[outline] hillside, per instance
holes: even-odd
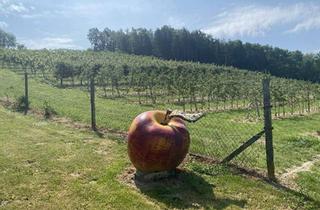
[[[27,72],[34,77],[39,77],[47,83],[62,87],[71,87],[84,88],[88,86],[90,78],[94,77],[100,95],[106,98],[121,99],[125,98],[128,102],[149,105],[153,104],[174,106],[184,110],[206,110],[211,111],[246,108],[249,103],[259,107],[262,102],[262,91],[261,80],[268,75],[229,67],[189,62],[166,61],[152,57],[127,55],[119,53],[63,50],[0,50],[0,64],[4,67],[9,68],[19,73]],[[304,107],[308,106],[308,112],[315,105],[315,101],[319,98],[319,85],[304,81],[272,77],[272,96],[275,114],[280,114],[280,109],[287,105],[286,110],[282,110],[284,114],[293,114],[300,109],[304,113]]]
[[[212,63],[218,65],[232,66],[238,68],[259,72],[269,72],[271,75],[304,80],[320,82],[320,54],[305,54],[300,51],[291,51],[268,45],[264,45],[251,43],[245,43],[240,40],[229,40],[227,41],[216,38],[200,30],[190,31],[185,28],[177,29],[166,25],[154,30],[149,30],[145,28],[135,28],[123,30],[112,30],[108,28],[101,30],[94,28],[90,29],[88,33],[88,38],[94,51],[118,51],[130,54],[153,56],[169,60],[190,61],[206,63]]]

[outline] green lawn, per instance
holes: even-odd
[[[178,178],[142,186],[137,189],[126,185],[118,178],[130,164],[126,154],[126,145],[117,141],[97,137],[94,133],[76,130],[64,127],[60,124],[54,124],[49,121],[41,120],[8,111],[0,106],[0,209],[149,209],[182,208],[229,209],[311,209],[320,208],[319,202],[305,200],[301,195],[280,190],[262,181],[231,173],[228,169],[221,166],[207,166],[194,161],[186,163],[185,168]]]

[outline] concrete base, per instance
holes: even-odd
[[[157,180],[165,179],[169,178],[176,177],[177,173],[177,171],[176,170],[166,171],[157,172],[147,173],[142,172],[137,170],[134,177],[136,180],[144,182],[159,181]]]

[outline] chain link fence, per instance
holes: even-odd
[[[255,84],[251,87],[257,90],[252,100],[242,104],[240,108],[231,110],[206,112],[206,116],[195,123],[189,123],[188,125],[191,136],[191,145],[190,152],[194,154],[213,159],[221,163],[225,158],[255,135],[264,130],[263,111],[263,94],[262,89]],[[266,172],[266,159],[265,140],[263,135],[259,140],[251,145],[232,160],[231,163],[243,168],[252,169],[263,172]]]

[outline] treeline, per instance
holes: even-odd
[[[198,30],[194,31],[189,31],[186,29],[175,29],[168,26],[164,26],[153,31],[142,28],[116,31],[106,28],[102,31],[95,28],[89,29],[88,38],[92,46],[95,51],[118,51],[131,54],[153,56],[165,59],[184,61],[190,61],[206,63],[214,63],[219,65],[232,66],[253,71],[268,72],[273,75],[283,77],[299,79],[320,82],[320,54],[304,54],[299,51],[290,51],[274,47],[248,43],[243,43],[239,40],[231,41],[226,41],[213,38],[213,37]]]
[[[0,28],[0,47],[3,48],[15,47],[16,45],[16,38],[13,34],[5,32],[5,31]]]

